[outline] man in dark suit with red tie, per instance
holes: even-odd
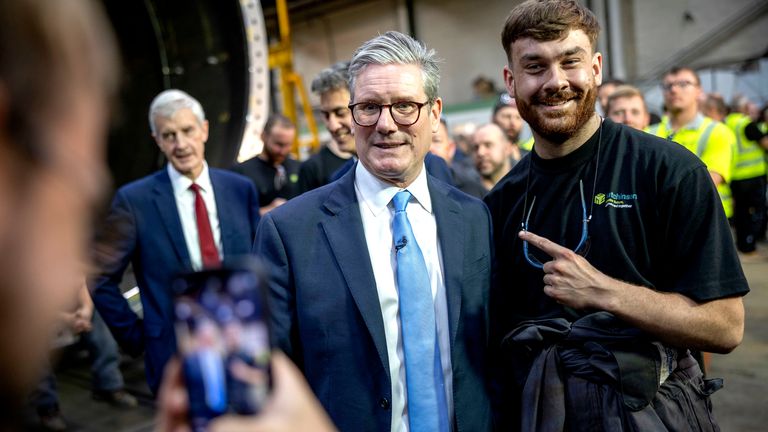
[[[209,168],[204,158],[204,150],[208,135],[208,123],[199,102],[181,90],[166,90],[158,95],[150,105],[149,118],[153,137],[169,162],[164,169],[120,188],[116,194],[95,248],[96,274],[88,281],[95,305],[123,349],[132,355],[145,354],[146,377],[151,390],[157,392],[164,366],[176,349],[173,325],[171,280],[179,273],[218,265],[224,260],[249,253],[260,216],[258,199],[252,182],[245,177],[226,171]],[[133,264],[143,309],[143,318],[139,318],[130,308],[118,286],[129,263]]]

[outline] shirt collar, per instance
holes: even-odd
[[[176,170],[171,163],[167,163],[167,170],[175,195],[186,192],[192,184],[193,181]],[[210,178],[207,162],[204,161],[202,170],[199,176],[195,179],[194,183],[197,183],[204,192],[212,192],[212,184]]]
[[[362,198],[362,202],[376,217],[385,210],[396,193],[404,189],[409,191],[415,199],[427,212],[432,213],[431,199],[428,188],[426,168],[422,162],[422,170],[415,180],[405,188],[399,188],[383,181],[377,178],[368,171],[361,162],[357,162],[355,170],[355,185]]]
[[[698,130],[698,129],[702,124],[704,120],[704,118],[703,114],[699,113],[697,113],[695,117],[688,124],[684,126],[684,128],[694,130]]]
[[[688,123],[680,128],[680,130],[698,130],[704,121],[704,117],[702,113],[697,113],[693,119]],[[671,120],[666,116],[667,125],[668,125],[667,129],[671,130]]]

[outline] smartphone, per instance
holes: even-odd
[[[270,392],[272,381],[270,367],[271,344],[269,338],[269,319],[266,299],[267,283],[264,269],[256,260],[247,260],[234,264],[230,264],[218,269],[211,269],[181,275],[174,280],[173,287],[176,297],[174,306],[176,338],[181,359],[183,375],[189,398],[190,421],[193,431],[204,431],[211,419],[226,413],[248,415],[258,413]]]

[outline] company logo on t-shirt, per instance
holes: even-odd
[[[600,193],[595,195],[594,200],[594,204],[599,205],[604,205],[605,207],[620,208],[633,208],[633,202],[639,198],[635,193],[630,194],[609,192],[607,193]]]

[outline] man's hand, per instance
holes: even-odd
[[[610,294],[613,280],[593,267],[586,259],[572,251],[549,240],[527,231],[520,231],[519,237],[549,255],[553,259],[543,264],[544,278],[544,292],[559,303],[575,309],[593,308],[606,310],[604,304]]]
[[[211,431],[237,432],[241,431],[256,432],[264,431],[275,432],[299,432],[303,431],[328,432],[336,430],[299,371],[285,355],[279,352],[274,352],[272,360],[272,370],[274,382],[273,394],[258,416],[247,416],[227,415],[216,419],[208,426]],[[184,384],[180,361],[175,357],[166,366],[158,399],[157,431],[191,431],[188,418],[189,402]]]
[[[681,294],[673,292],[662,292],[614,279],[595,269],[587,260],[570,250],[532,233],[523,231],[519,233],[519,237],[551,256],[552,260],[544,264],[544,292],[561,304],[576,309],[590,308],[609,312],[656,337],[661,341],[670,345],[720,353],[730,352],[742,341],[744,325],[744,311],[742,299],[739,295],[699,303]]]

